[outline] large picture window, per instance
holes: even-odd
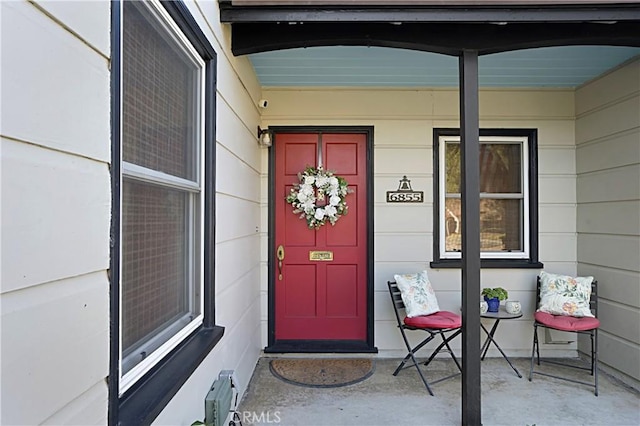
[[[480,164],[480,247],[483,267],[539,266],[537,262],[537,143],[535,130],[501,129],[481,129],[480,136],[479,158]],[[460,135],[458,129],[434,129],[434,164],[436,208],[434,226],[434,267],[459,266],[462,248],[461,163]]]
[[[112,106],[113,116],[112,175],[113,208],[112,213],[113,248],[111,252],[111,362],[109,382],[110,397],[109,424],[150,424],[220,339],[224,330],[214,324],[214,287],[215,101],[215,52],[183,3],[152,0],[112,2]]]

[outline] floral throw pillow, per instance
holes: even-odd
[[[542,271],[540,275],[541,286],[540,291],[540,303],[538,309],[539,312],[545,312],[554,315],[558,315],[578,317],[594,317],[590,310],[589,303],[591,295],[591,285],[594,277],[575,277],[553,274]]]
[[[416,274],[393,275],[401,292],[401,296],[406,310],[407,317],[413,317],[432,314],[440,310],[438,304],[436,296],[427,275],[427,271],[423,271]]]

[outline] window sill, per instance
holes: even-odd
[[[481,268],[486,269],[496,269],[500,268],[505,269],[542,269],[544,265],[540,262],[527,260],[528,259],[481,259]],[[430,267],[433,269],[448,269],[460,268],[462,267],[462,263],[461,259],[441,259],[439,260],[430,262]]]
[[[125,425],[133,425],[150,424],[159,414],[222,337],[224,333],[224,327],[215,327],[211,328],[199,328],[181,345],[173,351],[161,362],[120,398],[117,419],[111,419],[110,424]]]

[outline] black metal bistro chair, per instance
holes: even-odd
[[[597,282],[594,278],[591,284],[591,293],[589,303],[589,307],[594,317],[579,317],[560,315],[554,315],[544,312],[534,312],[534,331],[529,378],[531,382],[533,374],[537,374],[586,385],[593,387],[595,395],[598,396],[598,329],[600,325],[597,315],[598,298],[597,293]],[[544,362],[571,368],[589,371],[593,381],[585,381],[554,374],[541,370],[541,361],[539,347],[538,328],[543,328],[585,335],[589,335],[591,344],[590,366],[583,363],[573,364],[566,362],[542,358]],[[541,277],[537,277],[536,306],[539,307],[541,300]],[[539,370],[533,370],[536,363]]]
[[[431,385],[461,375],[461,366],[452,349],[448,343],[461,333],[462,320],[460,316],[452,312],[446,311],[440,311],[432,314],[412,317],[407,317],[404,312],[405,308],[398,285],[395,281],[388,281],[388,286],[398,325],[408,352],[393,374],[395,377],[402,369],[415,366],[430,395],[434,394],[416,358],[416,353],[427,344],[438,336],[442,337],[442,342],[434,349],[424,365],[428,366],[438,353],[448,351],[460,372],[432,381]],[[406,330],[426,332],[428,336],[413,348],[406,334]],[[410,359],[413,364],[404,366]]]

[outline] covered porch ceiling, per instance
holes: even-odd
[[[458,83],[458,62],[456,57],[434,53],[379,47],[343,46],[288,49],[248,55],[262,87],[456,87]],[[479,60],[479,83],[481,87],[556,88],[575,88],[640,54],[640,48],[619,46],[562,46],[520,50],[481,56]]]
[[[221,22],[232,23],[232,50],[235,55],[249,55],[261,84],[266,87],[291,86],[334,86],[449,87],[458,85],[458,58],[463,50],[473,50],[479,54],[479,80],[481,86],[500,87],[576,87],[635,56],[640,55],[640,2],[628,1],[559,0],[555,1],[505,0],[470,1],[462,0],[438,1],[412,0],[381,1],[377,0],[279,0],[220,0]]]

